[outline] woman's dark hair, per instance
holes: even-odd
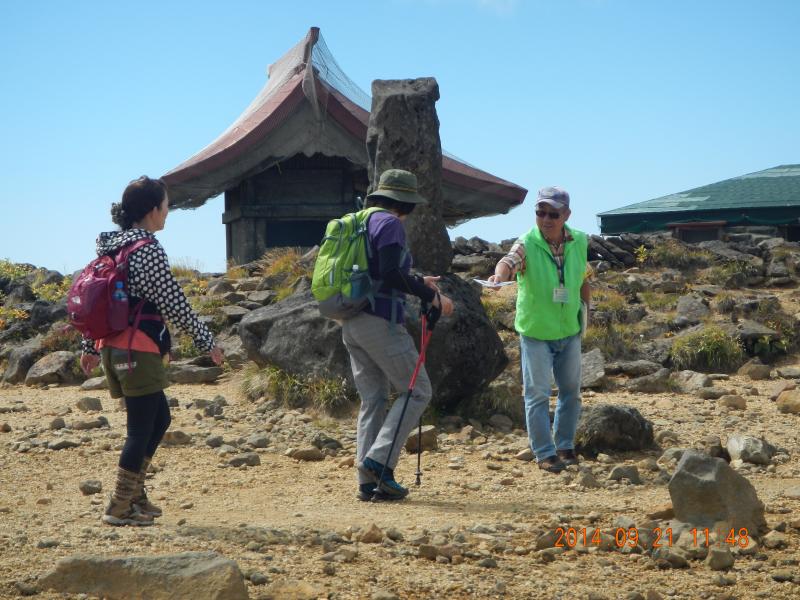
[[[133,224],[138,222],[154,209],[160,206],[167,194],[167,187],[162,179],[152,179],[146,176],[142,176],[130,182],[126,188],[119,203],[112,203],[111,211],[112,221],[119,226],[121,230],[131,229]]]
[[[400,215],[408,215],[415,209],[416,204],[397,201],[384,196],[372,196],[367,199],[366,204],[367,208],[373,206],[383,208],[397,213]]]

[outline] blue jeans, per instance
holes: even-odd
[[[556,450],[574,449],[574,438],[581,410],[580,386],[581,382],[581,335],[577,334],[563,339],[544,341],[521,335],[521,361],[527,429],[531,447],[538,462],[556,454]],[[549,417],[549,400],[552,375],[559,389],[552,434]]]

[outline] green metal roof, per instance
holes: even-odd
[[[722,181],[690,190],[637,203],[601,213],[598,217],[652,213],[733,210],[741,210],[755,208],[767,208],[800,207],[800,164],[784,165]]]

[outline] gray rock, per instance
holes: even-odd
[[[80,446],[80,443],[76,441],[64,438],[58,440],[49,442],[47,445],[48,449],[56,451],[64,449],[75,448]]]
[[[766,380],[770,378],[771,368],[769,365],[763,365],[757,358],[749,361],[740,367],[737,372],[740,375],[748,377],[753,380]]]
[[[136,590],[137,596],[154,600],[247,600],[248,596],[242,574],[236,563],[212,552],[188,552],[183,554],[149,557],[121,557],[113,558],[85,555],[78,555],[59,560],[54,570],[38,580],[41,587],[63,593],[80,594],[113,598],[129,598],[132,590]]]
[[[635,465],[616,465],[611,471],[608,477],[609,480],[620,481],[618,480],[627,479],[633,484],[642,484],[638,469]]]
[[[193,384],[214,383],[223,372],[222,367],[204,367],[188,364],[183,364],[175,362],[170,364],[168,375],[170,381],[174,383],[185,384]]]
[[[102,482],[98,480],[86,480],[79,483],[79,489],[83,495],[91,495],[99,493],[102,491]]]
[[[249,310],[240,306],[232,305],[220,307],[219,311],[225,316],[226,323],[231,324],[239,322],[244,316],[250,312]]]
[[[39,335],[26,341],[21,345],[14,348],[8,356],[5,370],[3,373],[2,380],[13,384],[25,381],[26,375],[31,367],[41,356],[43,352],[42,346],[43,336]]]
[[[795,365],[779,367],[775,368],[777,373],[780,377],[791,379],[800,379],[800,366]]]
[[[100,390],[108,388],[108,383],[105,376],[101,376],[88,379],[81,384],[80,389],[86,391],[93,391]]]
[[[95,411],[103,411],[102,402],[99,398],[90,397],[83,397],[76,402],[76,408],[84,412]]]
[[[64,383],[69,384],[78,383],[81,379],[79,375],[79,369],[76,354],[68,351],[58,351],[49,354],[38,360],[28,371],[25,380],[25,384],[29,386],[40,384]]]
[[[438,448],[437,430],[435,426],[431,425],[422,426],[421,449],[424,451],[434,450]],[[419,430],[415,427],[409,435],[404,446],[407,453],[417,454],[420,437],[419,439]]]
[[[602,352],[598,347],[586,353],[583,353],[581,357],[581,388],[597,388],[602,387],[605,381],[605,359]]]
[[[652,374],[657,372],[662,368],[661,364],[652,361],[640,359],[641,360],[629,361],[622,361],[614,365],[613,371],[624,374],[630,377],[639,377]],[[608,367],[605,371],[609,372]],[[611,374],[616,374],[612,372]]]
[[[510,417],[503,414],[495,413],[489,419],[489,424],[496,430],[503,433],[510,433],[513,429],[513,422]]]
[[[708,549],[708,554],[705,563],[709,569],[716,571],[727,570],[733,566],[735,561],[733,555],[727,547],[710,546]]]
[[[713,386],[713,380],[706,374],[688,370],[683,370],[672,375],[672,378],[684,393],[697,393],[700,389]]]
[[[782,391],[776,399],[776,408],[780,413],[789,414],[800,414],[800,390],[794,389]]]
[[[602,451],[627,450],[640,450],[652,447],[654,442],[652,423],[643,417],[637,409],[630,407],[601,404],[585,408],[582,412],[575,437],[577,450],[588,455],[594,455]]]
[[[738,410],[742,410],[746,409],[747,405],[747,401],[744,397],[737,395],[731,394],[721,396],[718,400],[718,405],[720,406]]]
[[[775,454],[775,448],[764,439],[743,435],[735,435],[728,438],[726,448],[732,460],[740,460],[754,464],[766,465],[770,464],[772,456]]]
[[[715,400],[720,398],[723,396],[730,394],[730,391],[725,389],[710,387],[705,387],[699,389],[696,393],[697,397],[708,400]]]
[[[710,314],[710,310],[704,301],[692,295],[687,295],[679,298],[677,305],[677,315],[683,317],[692,325],[700,323],[706,317]]]
[[[302,461],[320,461],[324,460],[325,456],[319,448],[311,447],[293,450],[290,455],[294,459]]]
[[[269,444],[269,435],[262,433],[255,433],[247,438],[247,443],[256,448],[266,448]],[[207,438],[206,444],[210,445]],[[220,437],[220,446],[222,441]]]
[[[746,527],[752,535],[758,535],[766,530],[763,505],[749,481],[737,473],[723,459],[715,458],[693,450],[686,450],[668,484],[670,494],[676,518],[681,522],[712,528],[721,521],[736,529]]]
[[[439,136],[439,123],[434,103],[440,98],[438,84],[433,77],[401,80],[374,80],[372,84],[372,103],[366,140],[368,157],[368,178],[371,184],[370,190],[376,190],[381,172],[390,168],[406,169],[416,175],[420,194],[429,201],[427,205],[417,207],[405,222],[406,235],[416,268],[429,273],[444,273],[449,272],[453,254],[442,213],[443,209],[441,144]]]
[[[661,393],[669,391],[671,387],[670,380],[670,370],[665,368],[661,368],[656,372],[651,374],[645,375],[628,380],[625,385],[626,389],[632,392],[643,393]]]
[[[238,467],[245,465],[252,467],[257,466],[261,464],[260,458],[258,454],[251,452],[250,452],[237,455],[229,459],[228,464],[233,467]]]
[[[188,434],[180,430],[175,430],[171,431],[167,431],[164,435],[163,440],[163,444],[168,446],[183,445],[191,444],[192,437]]]
[[[219,448],[223,443],[223,437],[220,435],[212,435],[207,437],[205,441],[206,445],[212,448]]]
[[[272,290],[263,290],[261,291],[255,291],[247,295],[247,299],[252,302],[255,302],[263,306],[264,305],[270,304],[275,300],[277,296],[277,292]]]

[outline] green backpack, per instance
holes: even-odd
[[[368,303],[373,303],[377,287],[369,275],[368,261],[371,251],[367,236],[367,221],[374,212],[386,210],[378,207],[371,207],[354,213],[349,213],[338,219],[333,219],[328,223],[315,264],[312,281],[312,294],[318,302],[320,313],[326,317],[339,320],[350,318],[360,313]]]

